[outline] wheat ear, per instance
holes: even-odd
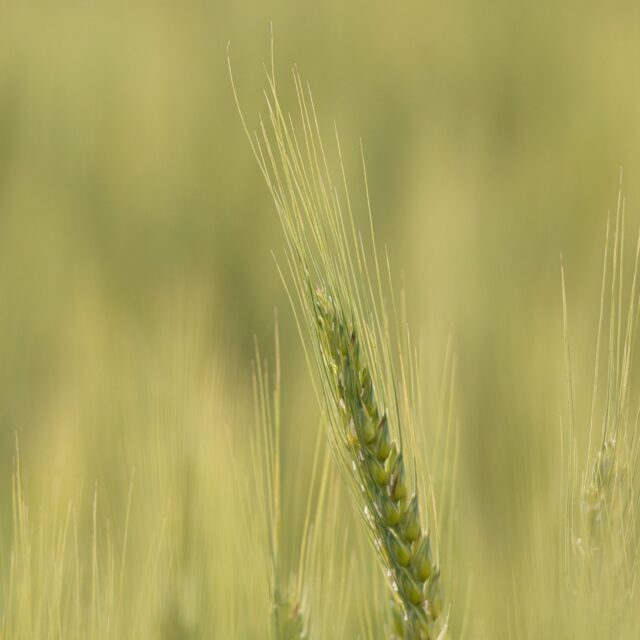
[[[304,89],[297,72],[293,72],[301,125],[295,128],[292,117],[281,109],[272,70],[266,100],[269,118],[260,121],[259,134],[250,131],[242,114],[232,76],[231,80],[240,116],[257,161],[275,203],[286,238],[289,277],[280,271],[292,304],[310,368],[320,374],[321,402],[327,413],[331,451],[362,514],[393,593],[394,608],[400,612],[396,634],[408,639],[427,640],[445,637],[447,625],[442,614],[442,594],[434,539],[421,524],[418,494],[409,490],[407,469],[415,469],[410,446],[402,447],[403,432],[409,446],[414,440],[411,407],[400,406],[399,396],[410,397],[403,376],[397,377],[392,356],[401,341],[395,342],[385,303],[365,173],[365,187],[371,234],[369,253],[355,225],[339,143],[336,136],[344,194],[341,199],[331,177],[310,91]],[[388,291],[394,309],[392,285]]]
[[[363,496],[365,517],[377,551],[384,565],[403,615],[397,617],[396,632],[402,637],[431,639],[437,637],[436,630],[443,609],[438,570],[432,554],[430,536],[422,528],[417,494],[409,495],[402,449],[391,437],[387,412],[378,402],[371,373],[361,353],[358,333],[323,290],[315,292],[316,317],[323,364],[332,388],[331,402],[336,402],[340,421],[335,434],[336,446],[343,448],[339,453],[348,457],[353,475]]]

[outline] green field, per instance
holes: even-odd
[[[639,576],[638,381],[634,344],[639,296],[634,277],[640,210],[640,4],[629,2],[390,2],[187,0],[183,2],[0,2],[0,639],[309,639],[393,637],[393,611],[409,612],[404,585],[394,597],[384,572],[403,572],[369,538],[358,484],[349,475],[373,445],[360,431],[358,408],[339,418],[350,366],[356,370],[355,396],[366,392],[370,374],[376,394],[365,412],[376,425],[387,410],[392,437],[405,456],[407,497],[398,500],[404,518],[412,492],[418,490],[421,534],[410,546],[412,572],[419,541],[428,537],[440,572],[442,611],[424,638],[637,638],[640,627]],[[229,74],[229,58],[238,99],[250,133],[265,125],[284,182],[270,194],[243,128]],[[313,101],[319,130],[300,125],[297,72],[308,109]],[[272,69],[284,120],[272,131],[268,102]],[[308,279],[291,250],[291,240],[313,244],[299,255],[318,267]],[[301,151],[279,143],[290,113]],[[396,476],[387,469],[380,486],[394,494]],[[374,535],[404,536],[377,523]],[[436,596],[420,595],[430,617]],[[287,221],[304,221],[304,231],[287,229]],[[369,222],[375,230],[379,284]],[[341,210],[328,217],[335,194]],[[317,243],[315,227],[331,240]],[[369,275],[355,263],[367,257]]]

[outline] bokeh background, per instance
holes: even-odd
[[[435,388],[450,333],[457,356],[457,411],[460,434],[459,501],[478,576],[509,591],[524,546],[532,504],[552,490],[560,417],[566,402],[562,344],[560,254],[565,262],[579,420],[587,414],[607,210],[616,208],[621,168],[630,237],[640,221],[640,5],[634,1],[437,2],[188,0],[181,2],[4,3],[0,4],[0,510],[4,523],[10,522],[12,464],[17,433],[29,493],[36,499],[73,495],[90,502],[93,485],[103,486],[108,514],[123,511],[131,469],[140,463],[133,442],[147,442],[140,397],[157,401],[167,437],[179,439],[187,420],[183,401],[166,397],[203,364],[213,361],[229,393],[221,394],[231,411],[243,411],[250,394],[250,364],[255,334],[271,360],[274,311],[278,311],[282,347],[284,467],[311,458],[319,419],[290,309],[271,254],[282,257],[283,241],[275,212],[243,135],[226,70],[228,42],[238,92],[250,125],[258,124],[273,23],[276,69],[284,103],[292,108],[290,72],[294,63],[312,87],[321,124],[330,140],[334,121],[339,131],[352,191],[363,193],[359,140],[363,142],[378,238],[387,245],[398,284],[406,289],[410,322],[425,359],[425,385]],[[288,501],[305,491],[284,483]],[[528,470],[537,483],[521,481]],[[206,428],[221,429],[213,418]]]

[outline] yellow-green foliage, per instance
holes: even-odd
[[[380,408],[388,410],[391,439],[402,447],[408,493],[417,492],[422,532],[428,531],[440,575],[448,636],[475,640],[638,638],[637,542],[638,354],[635,345],[637,294],[631,295],[635,257],[632,239],[640,217],[638,131],[638,2],[455,2],[187,0],[172,2],[0,2],[0,635],[3,640],[120,638],[257,638],[280,636],[389,640],[397,614],[404,634],[404,611],[390,601],[389,585],[358,509],[328,454],[324,391],[307,369],[319,370],[312,341],[301,349],[294,313],[271,254],[291,285],[286,243],[238,120],[227,71],[227,44],[230,40],[236,83],[250,130],[270,127],[261,68],[273,20],[282,118],[300,132],[298,94],[286,71],[294,63],[312,83],[323,147],[310,156],[313,172],[333,177],[304,197],[333,205],[336,188],[343,218],[350,244],[324,247],[364,288],[357,303],[329,278],[313,278],[311,292],[323,287],[357,329]],[[604,286],[600,291],[605,212],[614,207],[620,165],[625,169],[626,214],[611,215]],[[272,342],[274,307],[280,315],[281,403],[272,402],[276,378],[259,383],[258,370],[278,370]],[[270,399],[266,410],[254,410],[253,377]],[[255,334],[263,348],[263,362],[251,371]],[[566,315],[561,294],[558,254],[563,253]],[[376,229],[379,277],[374,266],[370,222]],[[303,335],[315,331],[296,307]],[[368,188],[362,181],[362,156],[367,164]],[[357,259],[367,254],[368,276]],[[334,120],[343,146],[334,144]]]
[[[321,593],[320,584],[347,580],[333,523],[336,514],[325,506],[329,478],[326,456],[318,446],[313,467],[299,476],[309,495],[289,512],[288,524],[298,523],[297,534],[289,532],[288,541],[298,551],[287,554],[280,541],[281,476],[278,396],[279,374],[272,392],[264,363],[255,360],[253,395],[247,389],[225,387],[221,366],[200,352],[198,343],[187,345],[173,336],[186,327],[171,323],[164,341],[170,352],[147,356],[142,379],[133,370],[139,365],[127,359],[117,387],[118,405],[106,427],[95,426],[97,466],[82,470],[90,460],[76,459],[83,428],[94,420],[93,407],[85,407],[83,420],[75,424],[72,407],[61,418],[66,427],[63,439],[50,443],[47,458],[39,462],[50,481],[36,495],[26,496],[32,474],[21,462],[32,457],[16,453],[13,477],[13,511],[2,531],[4,550],[2,566],[0,637],[19,640],[37,638],[272,638],[279,640],[343,635],[344,615],[340,593]],[[73,389],[89,395],[99,412],[111,409],[92,381],[85,381]],[[110,444],[119,450],[119,460],[108,470],[100,466],[100,449]],[[332,609],[307,621],[307,608],[319,602]],[[121,492],[124,510],[112,507]],[[87,455],[94,450],[90,441],[81,445]],[[190,326],[192,338],[199,333],[196,325]],[[87,488],[82,485],[87,476],[94,480]],[[99,374],[98,386],[107,383]]]

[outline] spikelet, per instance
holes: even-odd
[[[277,590],[275,595],[274,608],[274,630],[275,640],[305,640],[306,638],[304,621],[301,604],[297,598],[291,593],[284,593]]]

